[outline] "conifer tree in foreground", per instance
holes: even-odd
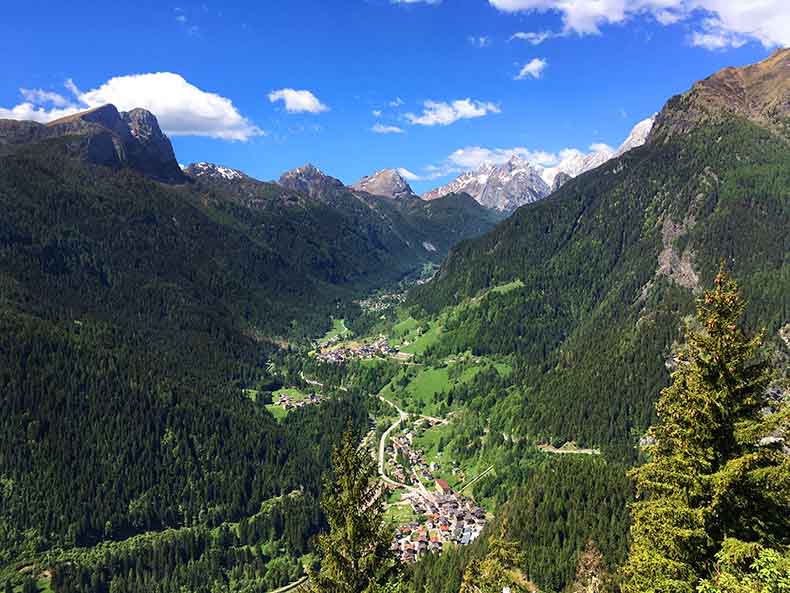
[[[527,580],[520,568],[524,563],[523,555],[518,551],[518,545],[506,539],[506,526],[503,525],[500,534],[492,536],[488,542],[489,550],[483,559],[474,559],[469,562],[463,576],[460,593],[525,593],[537,590],[535,586]]]
[[[720,570],[750,570],[762,552],[771,549],[782,555],[790,543],[790,458],[782,452],[783,440],[766,436],[784,432],[787,428],[788,408],[780,402],[770,402],[766,391],[772,377],[771,367],[759,354],[763,336],[748,338],[737,325],[746,306],[733,281],[722,269],[715,278],[714,287],[698,302],[697,315],[698,327],[687,328],[687,345],[679,355],[670,386],[664,389],[657,404],[658,423],[649,431],[654,443],[647,447],[648,462],[633,471],[637,500],[632,506],[631,552],[624,568],[623,593],[692,593],[700,590],[713,591]]]
[[[310,589],[316,593],[371,593],[392,589],[400,565],[391,550],[393,534],[384,517],[384,500],[385,492],[377,478],[375,464],[368,451],[357,448],[350,430],[343,435],[340,445],[332,453],[333,476],[324,486],[321,503],[329,525],[329,531],[319,536],[317,547],[321,558],[320,572],[309,574]]]

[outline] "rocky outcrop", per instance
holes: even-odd
[[[383,196],[395,199],[399,199],[415,197],[413,190],[399,172],[394,169],[385,169],[364,177],[351,186],[354,190],[363,191],[375,195]]]
[[[0,154],[13,152],[23,145],[63,137],[65,149],[71,154],[92,163],[117,168],[128,167],[156,180],[171,183],[180,183],[186,180],[176,160],[170,141],[160,128],[154,115],[143,109],[137,109],[127,112],[119,113],[113,105],[109,104],[52,121],[46,125],[28,121],[0,120]]]
[[[134,168],[153,178],[165,181],[183,181],[183,174],[178,164],[170,141],[160,128],[156,118],[151,112],[138,108],[120,114],[134,141],[126,143],[127,157],[130,165]]]
[[[739,68],[733,67],[726,68],[701,81],[695,83],[689,91],[671,98],[657,117],[649,140],[659,142],[687,132],[702,125],[713,124],[727,117],[741,116],[790,140],[790,49],[779,49],[766,59],[758,63]]]
[[[557,190],[568,181],[573,178],[571,175],[563,171],[559,171],[554,177],[551,186],[551,191],[552,193]]]

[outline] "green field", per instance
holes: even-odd
[[[417,520],[417,516],[412,509],[410,505],[399,505],[397,506],[390,506],[385,513],[385,518],[390,521],[395,525],[400,525]]]
[[[441,335],[441,327],[438,322],[431,323],[429,327],[419,335],[415,335],[413,341],[410,341],[409,345],[401,349],[402,351],[418,355],[424,354],[427,348],[436,343],[437,343]]]
[[[401,347],[402,351],[419,356],[425,353],[428,348],[435,344],[441,339],[442,333],[443,321],[455,315],[465,307],[478,307],[481,300],[491,294],[504,294],[525,286],[521,280],[517,279],[508,283],[496,286],[485,291],[476,297],[460,304],[454,308],[450,308],[436,320],[422,324],[413,318],[409,316],[403,318],[391,328],[390,337],[390,344],[395,347]],[[402,346],[407,341],[408,345]]]
[[[443,401],[444,398],[435,399],[435,394],[445,394],[450,386],[450,382],[447,368],[422,368],[415,370],[411,368],[403,370],[395,376],[391,382],[382,389],[380,395],[388,399],[396,401],[409,411],[427,414],[437,413],[438,402]],[[407,381],[405,386],[401,387],[401,383]]]
[[[272,393],[273,401],[277,401],[278,397],[283,394],[289,394],[296,402],[304,399],[308,396],[296,388],[290,387],[288,388],[282,388]],[[278,405],[272,403],[265,406],[275,419],[279,421],[287,415],[289,411]],[[245,390],[245,392],[250,391],[255,391],[253,390]]]
[[[499,285],[490,289],[488,293],[499,294],[504,294],[520,288],[524,288],[524,283],[519,279],[515,280],[505,284]]]
[[[350,335],[350,330],[346,327],[344,319],[333,319],[332,327],[330,329],[319,341],[318,339],[319,344],[324,344],[337,337],[344,339]]]
[[[454,386],[471,382],[478,373],[493,366],[501,376],[508,376],[512,371],[512,366],[504,361],[495,361],[482,357],[465,356],[458,359],[448,359],[442,366],[434,367],[419,365],[405,366],[380,392],[381,396],[396,402],[409,412],[435,416],[440,416],[448,411],[445,396]]]

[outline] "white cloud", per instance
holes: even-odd
[[[26,101],[38,105],[51,104],[57,107],[64,107],[69,105],[70,101],[65,97],[58,93],[41,89],[32,89],[20,88],[20,93]]]
[[[527,77],[531,77],[535,79],[539,79],[548,64],[546,60],[539,58],[534,58],[522,67],[514,79],[519,80],[526,79]]]
[[[514,39],[526,41],[534,45],[538,45],[550,38],[558,36],[559,35],[550,31],[542,31],[538,32],[516,32],[508,39],[512,41]]]
[[[718,50],[725,49],[729,47],[740,47],[747,43],[747,39],[739,34],[733,33],[724,28],[718,19],[710,18],[704,20],[702,24],[703,31],[694,31],[689,38],[692,45],[705,48],[711,50]]]
[[[53,120],[73,114],[81,110],[81,108],[76,106],[71,105],[61,108],[54,108],[48,109],[41,106],[37,106],[30,102],[24,102],[9,108],[0,107],[0,119],[9,119],[31,121],[35,121],[41,123],[46,123]]]
[[[706,30],[702,32],[713,34],[726,32],[737,37],[758,39],[765,47],[783,46],[790,46],[790,3],[785,0],[694,0],[689,2],[696,7],[707,11],[713,15],[713,19],[707,19],[703,27],[714,25],[714,31]]]
[[[457,171],[475,169],[485,163],[501,164],[515,156],[532,163],[544,166],[549,166],[558,163],[558,156],[542,150],[533,151],[524,147],[498,148],[491,149],[478,146],[468,146],[452,152],[447,158],[447,163]]]
[[[313,113],[315,114],[328,111],[329,107],[325,105],[309,90],[297,90],[289,88],[285,88],[270,92],[268,96],[270,102],[283,101],[287,112],[292,113]]]
[[[491,38],[488,36],[470,36],[466,39],[470,42],[469,43],[477,47],[482,48],[490,46],[491,42]]]
[[[370,130],[378,134],[404,133],[404,130],[396,126],[390,125],[384,125],[377,122]]]
[[[402,106],[404,102],[400,97],[396,97],[395,99],[389,102],[389,106],[395,108]]]
[[[21,92],[27,101],[9,109],[0,108],[0,117],[7,117],[45,122],[89,108],[111,103],[121,111],[126,111],[139,107],[149,110],[156,116],[162,129],[171,136],[204,136],[228,140],[245,140],[265,133],[242,115],[228,98],[201,89],[191,84],[178,74],[167,72],[159,72],[115,77],[94,89],[82,93],[70,78],[64,84],[74,96],[73,100],[67,100],[59,94],[39,89],[25,89]],[[48,103],[54,106],[51,110],[42,106]]]
[[[663,25],[669,25],[684,20],[696,19],[700,14],[716,21],[716,29],[710,30],[709,23],[702,22],[702,30],[696,31],[698,44],[704,47],[717,48],[731,46],[747,39],[756,40],[768,47],[790,45],[790,2],[784,0],[489,0],[490,5],[503,12],[555,12],[560,14],[563,21],[564,33],[598,34],[602,25],[621,23],[640,14],[650,15]]]
[[[380,110],[374,110],[371,112],[374,117],[378,118],[382,116],[382,111]]]
[[[433,101],[429,100],[424,102],[424,111],[419,115],[408,113],[404,115],[412,124],[417,125],[429,126],[440,125],[444,126],[449,125],[461,119],[467,119],[481,117],[489,113],[499,113],[500,109],[494,103],[475,101],[467,99],[456,100],[451,103]]]
[[[412,172],[405,168],[398,168],[397,171],[405,180],[410,181],[419,181],[424,179],[424,178]]]
[[[741,37],[726,33],[705,33],[696,31],[691,34],[690,40],[691,44],[695,46],[702,47],[709,50],[718,50],[725,49],[729,47],[740,47],[746,43]]]

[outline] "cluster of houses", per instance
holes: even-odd
[[[405,291],[397,292],[384,293],[367,298],[355,302],[364,310],[370,312],[378,312],[386,310],[405,301]]]
[[[438,468],[438,464],[434,463],[427,464],[422,451],[413,447],[414,435],[413,431],[408,431],[403,434],[393,437],[385,450],[387,473],[396,481],[406,484],[417,484],[421,481],[434,481],[434,473]],[[420,419],[418,422],[433,426],[441,422],[439,420]],[[404,460],[408,466],[404,467],[400,460]]]
[[[414,489],[402,497],[410,503],[419,520],[402,526],[397,530],[395,539],[392,544],[392,548],[404,562],[414,561],[423,554],[430,552],[441,552],[443,547],[448,544],[467,545],[476,539],[482,531],[486,521],[485,512],[470,499],[454,492],[445,480],[436,480],[435,492]]]
[[[368,359],[383,356],[388,356],[396,351],[390,346],[386,337],[381,337],[373,342],[346,346],[342,346],[332,349],[324,349],[317,355],[317,359],[323,362],[336,363],[341,363],[349,359]]]
[[[281,407],[286,410],[292,410],[306,406],[317,404],[323,401],[323,397],[316,393],[312,393],[303,398],[298,399],[286,393],[281,393],[273,403]]]

